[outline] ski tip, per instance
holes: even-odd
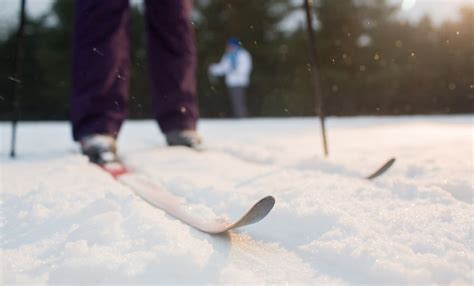
[[[382,165],[379,169],[369,176],[366,177],[366,179],[370,180],[374,179],[378,177],[384,173],[395,163],[396,159],[395,157],[391,157],[387,162]]]
[[[387,161],[386,165],[388,166],[386,167],[390,167],[395,163],[396,159],[397,158],[393,157],[388,161]]]
[[[259,211],[257,215],[256,216],[257,220],[255,222],[259,221],[268,215],[273,208],[275,204],[276,200],[273,196],[266,196],[257,202],[252,209],[258,209]]]
[[[208,228],[202,228],[198,227],[197,229],[206,233],[211,234],[215,234],[219,235],[235,229],[254,224],[260,221],[266,217],[270,212],[273,208],[275,204],[275,198],[272,196],[266,196],[253,205],[241,218],[233,223],[226,224],[224,225],[212,226]]]
[[[274,197],[269,195],[270,196],[267,196],[263,198],[258,202],[256,203],[259,204],[265,204],[268,208],[272,209],[275,204],[276,201]]]
[[[388,168],[387,169],[391,167],[392,167],[392,166],[395,162],[397,159],[394,157],[390,158],[383,166],[384,167]]]

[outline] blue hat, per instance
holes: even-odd
[[[238,39],[234,37],[230,37],[227,41],[227,45],[230,45],[239,47],[240,45],[240,41]]]

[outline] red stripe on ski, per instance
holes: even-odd
[[[123,164],[117,163],[113,163],[111,164],[99,165],[101,168],[115,178],[115,179],[122,175],[129,173],[129,170]]]

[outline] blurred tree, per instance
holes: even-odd
[[[436,112],[443,112],[447,113],[452,112],[474,112],[474,20],[474,6],[467,6],[460,9],[461,20],[455,23],[449,22],[443,24],[440,28],[438,34],[438,51],[439,59],[441,62],[438,67],[439,72],[438,76],[435,80],[437,89],[433,91],[439,99],[438,105],[446,107]]]
[[[357,107],[361,94],[358,89],[359,85],[357,83],[360,63],[363,57],[360,53],[360,47],[357,40],[363,35],[363,16],[361,12],[361,7],[357,5],[351,0],[332,1],[330,0],[320,0],[317,9],[317,15],[321,26],[317,37],[318,41],[321,70],[322,76],[322,84],[324,88],[326,97],[326,112],[328,115],[350,113]]]
[[[474,108],[473,55],[474,8],[470,6],[460,9],[460,19],[435,26],[427,16],[416,24],[400,21],[393,17],[398,8],[386,0],[315,0],[317,19],[317,49],[326,104],[326,113],[330,115],[439,113],[472,113]],[[251,1],[237,0],[194,0],[193,23],[196,29],[198,56],[198,86],[201,114],[206,117],[224,117],[230,115],[228,100],[222,79],[216,85],[209,82],[206,69],[210,63],[221,59],[228,36],[236,36],[252,54],[254,66],[249,94],[249,105],[252,116],[313,116],[314,108],[308,59],[308,45],[303,24],[302,3],[284,0]],[[51,11],[38,18],[27,18],[21,104],[22,119],[68,119],[69,77],[73,20],[73,1],[57,1],[53,3]],[[141,7],[133,6],[131,33],[131,73],[130,112],[132,118],[151,118],[148,71],[145,48],[144,23]],[[11,116],[13,87],[15,32],[14,26],[5,39],[0,42],[0,120],[6,120]],[[298,26],[295,30],[285,31],[280,25],[289,15]]]
[[[62,119],[67,118],[69,86],[70,37],[72,29],[72,1],[58,1],[53,4],[52,9],[49,13],[37,19],[28,18],[25,31],[25,55],[23,64],[22,93],[20,99],[21,119]],[[13,64],[15,34],[12,30],[5,42],[0,45],[0,52],[5,63],[0,69],[1,77],[0,85],[7,95],[12,95],[11,84],[4,79],[10,79],[14,69]],[[4,96],[8,99],[1,111],[1,119],[6,119],[12,110],[11,96]]]

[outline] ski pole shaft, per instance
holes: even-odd
[[[316,105],[315,112],[319,115],[321,127],[322,134],[323,146],[325,156],[328,156],[328,146],[327,141],[325,124],[324,105],[319,70],[317,66],[317,61],[315,45],[315,38],[313,28],[313,4],[312,0],[305,0],[305,5],[307,28],[308,38],[309,42],[311,71],[312,75],[313,88],[315,99]]]
[[[17,39],[15,55],[15,77],[13,81],[15,85],[14,91],[13,106],[12,127],[11,142],[11,146],[10,157],[14,158],[16,155],[16,145],[17,123],[19,119],[20,114],[19,101],[21,86],[22,84],[21,79],[22,75],[21,71],[23,59],[23,44],[24,32],[25,20],[26,16],[25,14],[26,0],[21,0],[21,3],[19,15],[19,25],[17,35]]]

